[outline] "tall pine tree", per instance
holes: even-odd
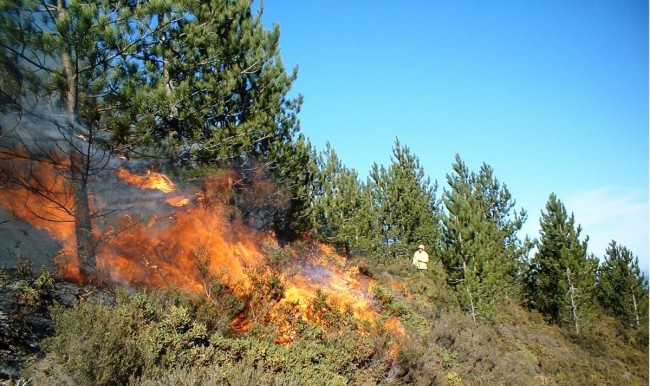
[[[388,168],[374,164],[372,168],[368,182],[378,217],[378,229],[381,235],[383,247],[392,258],[410,258],[417,244],[426,244],[430,251],[437,250],[440,237],[438,222],[438,209],[435,194],[437,187],[425,174],[417,156],[413,155],[408,147],[402,145],[397,138],[394,143],[391,164]]]
[[[579,332],[589,314],[595,293],[595,288],[597,261],[595,257],[587,255],[587,246],[588,238],[580,240],[581,226],[576,224],[573,214],[569,215],[561,201],[552,192],[546,205],[546,212],[542,212],[540,223],[540,238],[537,242],[537,251],[530,263],[527,275],[527,291],[531,306],[547,316],[551,321],[571,327],[575,332]]]
[[[640,270],[637,257],[627,248],[612,241],[606,250],[604,258],[599,269],[599,292],[598,297],[602,306],[607,309],[626,326],[638,328],[648,323],[648,284],[644,274]]]
[[[273,159],[273,163],[267,163],[266,167],[270,170],[270,174],[282,193],[288,200],[287,205],[279,211],[273,219],[273,228],[280,241],[294,239],[313,230],[313,225],[315,221],[314,201],[316,197],[316,182],[318,175],[317,155],[308,139],[301,134],[294,140],[281,146],[279,152],[273,151],[266,159]]]
[[[320,175],[320,194],[316,199],[317,223],[318,233],[320,237],[342,249],[348,256],[354,253],[368,252],[372,248],[368,238],[372,233],[369,224],[369,218],[371,209],[369,200],[365,196],[364,186],[358,177],[356,170],[345,167],[328,141],[325,149],[319,157]]]
[[[446,210],[442,217],[444,241],[442,245],[441,256],[448,273],[450,282],[457,292],[461,305],[471,316],[474,321],[492,314],[496,305],[507,297],[516,297],[519,291],[517,281],[522,259],[529,249],[527,241],[519,241],[517,234],[526,218],[525,211],[516,212],[514,208],[515,202],[507,188],[494,177],[492,168],[483,163],[479,174],[470,171],[457,154],[452,173],[446,176],[450,189],[443,192],[443,201]]]

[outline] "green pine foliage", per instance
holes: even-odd
[[[588,238],[580,240],[581,227],[575,224],[574,214],[568,215],[564,206],[555,194],[551,194],[546,205],[546,212],[542,212],[540,223],[540,238],[537,243],[537,251],[530,263],[527,276],[527,291],[531,306],[539,311],[554,322],[566,325],[578,332],[588,319],[592,306],[595,294],[597,259],[587,254],[587,246]]]
[[[446,210],[442,218],[444,240],[441,250],[441,257],[449,275],[450,284],[455,288],[462,306],[471,316],[473,321],[493,314],[496,306],[507,298],[517,299],[519,291],[518,278],[523,258],[528,253],[528,241],[522,242],[518,239],[517,234],[526,218],[525,211],[516,212],[514,208],[515,202],[505,185],[501,183],[494,177],[492,168],[484,163],[479,173],[470,172],[458,154],[453,167],[453,173],[447,176],[449,190],[445,189],[443,196],[443,202]]]
[[[261,11],[254,15],[249,1],[215,1],[198,2],[175,1],[138,3],[124,18],[129,22],[121,26],[125,39],[140,42],[133,51],[120,57],[125,83],[112,98],[111,105],[121,123],[112,130],[117,144],[132,148],[139,145],[154,156],[161,148],[165,158],[180,165],[221,163],[243,155],[252,156],[265,163],[267,154],[289,142],[298,128],[296,114],[300,107],[301,97],[291,98],[286,97],[297,74],[297,69],[288,75],[279,56],[279,29],[276,24],[270,31],[262,26]]]
[[[266,157],[267,161],[266,169],[274,182],[280,189],[281,193],[286,199],[286,204],[278,210],[272,221],[272,228],[281,240],[294,240],[309,233],[313,228],[315,215],[313,207],[316,194],[316,183],[318,176],[317,155],[309,140],[301,134],[293,140],[282,145],[269,152]]]
[[[601,305],[608,310],[627,327],[639,328],[648,324],[648,284],[644,274],[640,270],[637,257],[626,247],[611,241],[599,268],[598,283],[599,290],[598,297]]]
[[[178,0],[131,2],[60,0],[55,2],[35,1],[9,1],[0,3],[0,48],[4,54],[0,66],[3,74],[13,74],[12,81],[3,76],[3,96],[18,109],[35,109],[34,103],[51,100],[54,108],[59,106],[73,118],[93,131],[102,133],[102,141],[126,155],[155,157],[165,164],[175,166],[219,165],[241,156],[251,156],[263,163],[271,163],[277,160],[266,158],[278,148],[290,143],[299,129],[297,114],[303,97],[289,98],[288,93],[297,75],[297,68],[288,74],[279,55],[279,28],[265,29],[262,24],[261,10],[255,15],[249,0],[195,2]]]
[[[366,196],[366,191],[355,170],[346,168],[342,163],[331,145],[327,143],[326,148],[320,155],[319,160],[320,178],[319,193],[314,203],[316,214],[316,227],[319,237],[343,251],[347,257],[355,253],[364,252],[372,249],[373,243],[370,239],[372,226],[370,201]]]
[[[397,138],[393,146],[390,167],[385,167],[374,164],[369,176],[368,183],[378,219],[377,229],[381,239],[383,249],[393,258],[410,258],[417,245],[424,244],[432,251],[436,249],[440,238],[440,230],[438,226],[438,202],[436,196],[437,184],[432,182],[425,174],[417,156],[412,154],[408,146],[402,145]]]
[[[3,74],[4,94],[12,103],[14,110],[32,113],[57,108],[67,112],[71,119],[79,118],[90,125],[96,123],[96,105],[88,96],[102,94],[110,76],[106,69],[111,67],[114,52],[104,44],[112,38],[111,22],[108,17],[115,9],[110,2],[66,1],[33,1],[3,1],[0,5],[0,45],[3,55],[0,70]],[[6,79],[5,74],[14,74],[12,79]]]

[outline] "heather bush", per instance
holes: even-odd
[[[233,339],[224,337],[218,334],[212,336],[210,340],[212,345],[215,349],[213,364],[218,366],[224,373],[234,375],[229,369],[239,368],[242,363],[247,363],[247,369],[256,369],[266,375],[253,374],[249,372],[249,376],[270,381],[294,382],[299,381],[299,385],[346,385],[354,374],[360,363],[368,361],[368,357],[372,356],[374,352],[367,341],[359,341],[357,337],[338,337],[339,341],[327,340],[321,342],[301,340],[287,345],[279,345],[249,337]],[[245,374],[239,371],[234,374]]]
[[[143,320],[132,320],[117,313],[110,307],[96,303],[86,302],[81,302],[71,310],[55,309],[53,313],[54,324],[57,334],[52,338],[46,341],[44,347],[46,351],[54,355],[53,362],[57,364],[58,368],[81,385],[125,385],[131,376],[141,371],[144,361],[143,354],[138,344],[137,337],[137,332],[132,329],[133,324],[139,325]]]
[[[171,306],[165,313],[162,320],[149,327],[145,333],[143,351],[145,363],[148,367],[155,366],[166,368],[172,368],[176,366],[183,366],[192,364],[205,354],[203,349],[208,345],[207,331],[205,325],[195,322],[190,316],[188,309],[184,307]]]
[[[17,311],[23,314],[27,314],[33,312],[45,310],[49,302],[48,292],[54,283],[54,280],[49,271],[43,270],[38,276],[34,277],[30,269],[28,273],[24,272],[19,274],[23,279],[16,282],[17,291],[15,291],[15,303],[17,307]]]
[[[502,303],[493,318],[477,323],[459,308],[442,271],[420,272],[411,269],[409,261],[366,267],[374,281],[373,294],[376,317],[373,322],[357,320],[350,307],[337,303],[320,291],[306,307],[305,316],[296,303],[279,303],[283,296],[282,271],[286,255],[271,245],[268,253],[276,254],[272,275],[251,271],[254,294],[238,299],[227,285],[213,277],[206,277],[210,290],[205,294],[192,294],[171,288],[128,293],[118,289],[115,303],[86,300],[69,309],[59,307],[52,310],[56,335],[44,343],[44,354],[23,373],[35,384],[80,385],[404,385],[647,385],[648,379],[647,332],[627,329],[612,317],[605,317],[577,335],[547,323],[540,314],[525,309],[514,303]],[[44,275],[42,279],[22,282],[23,309],[47,298],[51,281]],[[235,317],[254,319],[250,329],[234,330],[230,324]]]

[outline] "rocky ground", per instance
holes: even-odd
[[[67,282],[56,281],[46,273],[36,277],[29,272],[21,272],[15,269],[1,269],[0,274],[0,383],[20,378],[21,369],[28,361],[37,357],[40,353],[43,339],[54,334],[54,329],[50,315],[50,309],[54,306],[73,307],[77,302],[90,300],[114,304],[115,299],[110,292],[91,286],[83,286]]]

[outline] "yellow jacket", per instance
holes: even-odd
[[[428,265],[429,257],[427,252],[423,250],[419,250],[414,253],[412,263],[420,270],[426,270]]]

